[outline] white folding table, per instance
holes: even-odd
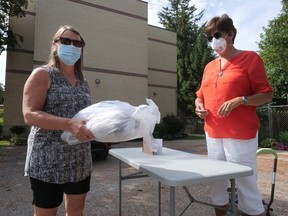
[[[191,203],[196,202],[214,207],[214,205],[195,200],[190,194],[186,186],[198,183],[206,183],[221,180],[230,179],[231,183],[231,208],[229,210],[233,216],[236,212],[235,195],[235,178],[248,176],[253,174],[253,170],[249,167],[229,162],[211,159],[207,158],[207,156],[198,155],[163,147],[162,154],[156,155],[151,155],[143,152],[141,147],[135,148],[117,148],[108,150],[110,154],[119,160],[119,216],[121,216],[122,207],[122,180],[149,176],[156,179],[158,182],[158,215],[161,216],[161,184],[164,184],[170,187],[170,216],[175,216],[175,187],[182,186],[187,193]],[[122,176],[122,172],[121,161],[140,171],[138,173],[127,176]]]

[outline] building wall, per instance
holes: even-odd
[[[2,135],[10,134],[9,128],[14,125],[23,125],[22,106],[22,101],[23,87],[26,80],[28,76],[31,72],[33,68],[34,52],[34,41],[35,19],[35,4],[31,3],[27,9],[27,12],[25,18],[18,19],[16,18],[10,18],[10,21],[13,31],[24,37],[24,41],[19,49],[17,46],[15,50],[8,50],[7,53],[6,71],[5,90],[4,112],[3,133]]]
[[[161,111],[161,115],[162,117],[170,113],[177,114],[177,61],[176,38],[176,33],[171,31],[166,30],[153,26],[148,26],[148,76],[149,96],[158,106]]]
[[[147,25],[148,6],[146,2],[135,0],[111,0],[107,1],[97,0],[35,0],[30,3],[25,19],[11,19],[10,24],[17,33],[24,36],[24,42],[19,49],[7,52],[6,87],[4,121],[4,132],[13,125],[24,125],[21,108],[23,87],[26,80],[33,69],[45,63],[49,57],[51,40],[60,25],[67,24],[72,25],[80,32],[86,43],[84,50],[84,75],[90,86],[92,99],[95,103],[104,100],[120,100],[128,102],[134,105],[144,104],[147,97],[155,101],[159,107],[161,113],[171,112],[176,113],[176,89],[176,40],[175,33],[158,28],[154,28]],[[158,92],[154,97],[153,92]]]

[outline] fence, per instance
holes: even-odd
[[[266,138],[273,138],[278,139],[279,137],[280,132],[288,132],[288,105],[272,105],[268,105],[262,106],[257,109],[257,113],[259,117],[260,121],[259,138],[260,141]],[[197,117],[192,117],[194,118],[184,119],[187,124],[185,132],[189,134],[204,134],[204,130],[203,129],[204,125],[204,121],[200,119]]]
[[[259,140],[261,140],[268,137],[278,139],[281,132],[288,132],[288,105],[269,105],[271,104],[264,106],[258,108],[257,111],[260,121],[259,138]]]

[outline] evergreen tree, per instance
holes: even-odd
[[[213,58],[213,52],[208,46],[204,32],[204,26],[200,26],[197,24],[203,16],[203,11],[196,15],[194,15],[195,11],[197,10],[194,5],[189,6],[189,0],[168,0],[170,3],[170,7],[164,7],[158,14],[160,21],[164,28],[176,32],[177,38],[177,86],[178,90],[177,94],[178,110],[178,115],[189,116],[194,113],[194,108],[195,92],[199,87],[205,65]]]

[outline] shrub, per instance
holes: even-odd
[[[24,126],[21,126],[17,125],[19,126],[15,125],[17,126],[12,126],[10,129],[11,133],[14,134],[18,135],[23,134],[26,130]]]
[[[15,125],[17,126],[12,126],[10,129],[10,130],[12,134],[10,141],[12,144],[17,145],[23,145],[27,143],[27,137],[20,134],[23,134],[26,130],[27,129],[23,126],[19,126]]]
[[[153,135],[155,138],[170,139],[174,139],[183,137],[183,133],[185,128],[185,123],[178,117],[173,114],[167,114],[167,115],[163,117],[160,123],[161,124],[156,125],[155,128]]]
[[[160,124],[156,124],[155,129],[153,135],[154,138],[161,138],[165,137],[168,133],[168,129],[167,126],[161,123]]]
[[[169,134],[173,134],[182,133],[184,131],[185,127],[185,123],[179,118],[173,114],[167,114],[167,115],[163,117],[162,122],[163,120],[163,124],[167,126],[168,132]]]
[[[275,149],[278,150],[288,150],[284,144],[279,142],[275,142],[274,145]]]
[[[3,126],[3,112],[4,112],[3,108],[0,108],[0,138],[2,138]]]
[[[288,131],[281,131],[279,135],[279,141],[285,145],[286,146],[288,146]]]
[[[260,147],[263,148],[270,148],[275,149],[275,146],[276,140],[272,138],[267,138],[263,140],[260,142]]]
[[[27,137],[25,136],[18,135],[14,134],[10,139],[11,144],[16,145],[26,145],[27,143]]]
[[[3,118],[4,112],[4,110],[1,106],[0,111],[0,118]]]

